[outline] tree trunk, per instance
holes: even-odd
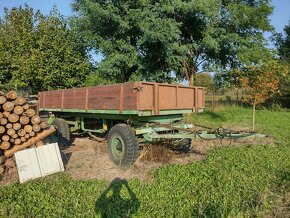
[[[189,81],[189,86],[193,86],[194,84],[194,75],[192,74],[190,74]]]
[[[190,74],[189,77],[189,86],[193,86],[195,84],[195,80],[196,72],[197,72],[196,67],[192,64],[189,70]]]
[[[252,116],[252,130],[255,131],[255,117],[256,107],[257,106],[253,105]]]

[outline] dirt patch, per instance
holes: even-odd
[[[69,147],[63,151],[64,162],[67,162],[66,167],[66,171],[73,179],[90,179],[92,178],[109,180],[110,181],[117,177],[124,179],[128,179],[137,178],[143,180],[151,179],[148,173],[152,168],[160,167],[172,163],[187,163],[193,160],[199,160],[201,155],[199,154],[191,153],[185,154],[170,150],[164,146],[152,145],[144,145],[140,152],[140,156],[133,166],[126,170],[121,169],[112,163],[107,153],[107,146],[106,142],[98,142],[90,140],[87,138],[76,138],[74,142],[74,146]]]
[[[107,146],[106,142],[98,142],[86,137],[78,137],[74,139],[72,146],[65,148],[61,151],[64,164],[65,164],[65,172],[73,178],[78,180],[81,179],[102,179],[110,181],[117,177],[124,179],[130,179],[135,178],[143,180],[147,180],[150,179],[149,171],[152,169],[175,163],[184,164],[194,161],[198,161],[204,159],[209,151],[218,146],[222,146],[219,140],[210,141],[202,140],[192,140],[192,147],[190,151],[186,153],[170,149],[163,144],[144,144],[140,150],[140,156],[133,166],[126,170],[121,169],[112,163],[107,152]],[[252,144],[274,144],[273,140],[269,139],[257,140],[249,139],[245,140],[231,141],[229,146],[242,146]],[[4,177],[0,180],[0,185],[9,184],[18,180],[17,170],[16,167],[7,170]],[[223,143],[226,145],[230,142],[225,140]]]

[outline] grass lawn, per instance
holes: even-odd
[[[290,111],[277,111],[257,110],[257,129],[272,136],[279,142],[277,146],[257,145],[253,146],[219,147],[210,152],[205,160],[184,165],[175,164],[151,171],[154,180],[145,182],[137,180],[121,181],[111,184],[105,181],[94,180],[80,181],[75,181],[62,174],[47,178],[29,182],[21,185],[15,184],[0,188],[0,216],[25,217],[70,217],[74,216],[91,217],[95,216],[108,217],[197,217],[232,217],[273,216],[286,217],[290,211],[290,119]],[[249,128],[251,124],[251,110],[242,108],[225,108],[213,113],[206,113],[192,116],[192,122],[214,127],[223,126],[230,128]]]

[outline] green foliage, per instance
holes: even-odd
[[[280,33],[276,33],[274,36],[275,43],[279,53],[280,58],[285,62],[289,64],[290,64],[290,21],[289,24],[284,27],[284,34]]]
[[[289,66],[289,69],[288,74],[286,78],[284,78],[283,82],[280,87],[281,93],[282,96],[286,96],[290,97],[290,22],[288,26],[287,24],[284,28],[284,34],[280,33],[275,34],[274,36],[275,44],[279,54],[280,60]]]
[[[213,77],[209,74],[207,73],[204,73],[196,75],[195,81],[195,85],[198,86],[206,87],[204,88],[207,90],[212,90],[214,87]]]
[[[97,72],[93,73],[92,73],[87,76],[83,84],[81,85],[86,87],[88,86],[92,86],[101,85],[112,84],[116,82],[114,81],[110,81],[100,76],[99,73],[95,73]]]
[[[260,110],[256,112],[259,119],[260,129],[273,136],[280,141],[280,145],[275,147],[267,146],[251,146],[223,147],[215,149],[207,155],[205,160],[184,165],[176,164],[153,170],[151,174],[153,179],[149,181],[129,180],[126,186],[121,182],[111,185],[107,182],[98,180],[76,181],[61,175],[50,178],[41,179],[23,184],[14,184],[7,187],[0,187],[0,212],[2,217],[22,217],[29,216],[34,217],[45,216],[67,217],[80,216],[90,217],[97,216],[118,217],[126,211],[126,216],[139,217],[254,217],[287,217],[287,211],[283,212],[283,202],[284,194],[290,191],[289,181],[290,167],[290,143],[288,135],[290,131],[290,117],[289,112],[276,112],[264,110]],[[228,125],[232,123],[239,126],[241,121],[250,119],[250,110],[243,108],[232,108],[213,113],[198,114],[193,115],[193,120],[203,123],[207,121],[215,125]],[[119,190],[119,195],[114,195],[114,191]]]
[[[270,56],[269,50],[264,47],[266,43],[262,32],[272,30],[268,17],[273,11],[268,1],[258,1],[229,0],[225,1],[209,0],[197,0],[185,1],[181,0],[167,1],[152,1],[148,0],[140,1],[131,1],[74,0],[73,9],[78,13],[78,20],[81,31],[86,37],[93,48],[104,55],[104,61],[100,63],[99,69],[100,75],[121,82],[128,81],[133,74],[141,75],[143,79],[159,81],[170,81],[170,73],[175,71],[180,79],[185,78],[192,83],[193,78],[199,69],[210,71],[222,68],[237,67],[246,64],[259,62],[262,56]]]
[[[47,17],[43,15],[38,11],[34,13],[33,9],[26,5],[25,7],[13,8],[11,10],[5,9],[5,15],[0,21],[0,82],[1,86],[8,86],[15,89],[22,89],[31,88],[34,93],[43,90],[47,90],[74,87],[80,85],[86,76],[90,71],[92,67],[87,56],[87,49],[82,38],[75,30],[73,25],[69,26],[68,21],[61,16],[55,7]]]
[[[239,86],[243,92],[242,101],[246,102],[254,106],[258,106],[265,102],[265,101],[273,96],[279,92],[279,85],[287,75],[288,71],[288,68],[281,64],[277,61],[273,60],[269,60],[260,66],[248,66],[243,70],[236,73],[239,75],[239,82],[240,82]]]

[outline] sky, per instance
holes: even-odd
[[[72,0],[0,0],[0,16],[3,16],[4,12],[3,11],[4,7],[10,8],[14,7],[18,7],[21,5],[28,4],[28,5],[36,10],[40,10],[43,14],[48,14],[53,7],[53,5],[56,5],[62,15],[67,16],[69,16],[73,14],[71,7]],[[274,7],[274,11],[271,17],[270,18],[271,23],[274,27],[277,32],[282,32],[285,25],[288,25],[290,20],[290,0],[272,0],[272,4]],[[266,38],[270,37],[270,33],[266,33],[265,36]]]

